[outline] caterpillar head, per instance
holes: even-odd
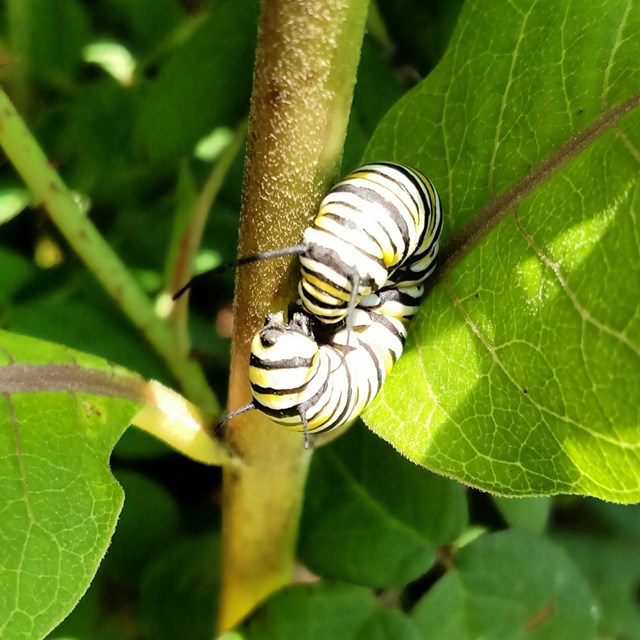
[[[254,337],[251,347],[250,378],[254,377],[256,369],[263,371],[273,371],[277,369],[292,369],[304,366],[309,366],[318,352],[319,348],[313,333],[311,318],[307,314],[300,312],[294,312],[289,322],[284,323],[284,314],[280,312],[268,315],[262,328]]]

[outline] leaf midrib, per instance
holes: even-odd
[[[558,172],[563,167],[614,127],[620,119],[640,106],[640,92],[637,92],[625,101],[605,111],[589,125],[574,135],[556,150],[543,159],[502,194],[489,200],[474,218],[456,233],[441,254],[440,266],[429,282],[431,288],[437,284],[496,226],[528,196]]]

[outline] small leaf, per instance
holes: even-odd
[[[587,640],[595,636],[594,606],[585,580],[561,549],[543,538],[521,532],[507,531],[481,537],[461,550],[455,560],[454,566],[416,606],[412,616],[423,637],[433,640],[472,640],[480,637],[489,640],[507,638],[511,640],[558,640],[567,638],[567,629],[571,630],[571,637]]]
[[[21,255],[4,247],[0,247],[0,301],[11,299],[16,292],[17,292],[32,278],[36,271],[34,265]]]
[[[551,499],[545,497],[523,498],[508,498],[499,496],[495,496],[494,501],[509,526],[516,528],[521,528],[534,533],[542,533],[546,527],[552,505]]]
[[[32,203],[32,196],[28,190],[16,187],[10,188],[5,187],[0,189],[0,225],[5,224],[23,211],[26,207]]]
[[[434,562],[437,546],[454,542],[464,529],[467,521],[466,504],[462,487],[448,480],[429,474],[399,456],[389,447],[357,425],[331,446],[319,450],[313,459],[307,485],[307,492],[299,539],[299,553],[302,560],[313,571],[322,576],[374,587],[403,586],[426,572]]]
[[[502,5],[472,1],[465,3],[448,51],[432,75],[398,103],[377,130],[365,157],[393,159],[417,166],[429,174],[442,194],[446,222],[443,239],[445,265],[414,323],[405,352],[364,420],[407,457],[433,470],[487,490],[507,495],[586,494],[618,502],[640,501],[640,394],[639,250],[637,245],[640,129],[640,5],[620,0],[591,4],[588,10],[566,0],[555,4],[552,17],[544,4],[528,0]]]

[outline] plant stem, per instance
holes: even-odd
[[[138,327],[158,353],[163,357],[172,373],[190,399],[209,413],[219,413],[219,405],[198,365],[182,356],[177,347],[175,336],[166,323],[156,315],[151,302],[138,285],[128,270],[83,212],[58,174],[50,165],[44,153],[17,112],[4,91],[0,88],[0,143],[14,166],[65,238],[134,325]]]
[[[239,256],[299,243],[302,231],[314,215],[321,198],[337,174],[346,129],[367,11],[367,0],[264,0],[261,13],[250,120],[239,246]],[[229,426],[229,442],[244,462],[238,467],[225,469],[223,497],[223,540],[222,585],[219,630],[230,629],[268,595],[290,581],[308,457],[303,451],[301,435],[279,428],[257,411],[238,416]],[[229,405],[233,409],[249,401],[248,368],[251,339],[268,312],[285,309],[296,297],[297,265],[292,258],[249,265],[237,271]]]

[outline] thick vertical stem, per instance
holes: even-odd
[[[321,198],[338,171],[367,12],[367,0],[264,0],[261,14],[250,121],[240,236],[240,255],[298,243]],[[219,629],[230,629],[268,595],[290,581],[308,455],[303,452],[301,436],[278,427],[256,411],[236,418],[229,426],[229,440],[244,462],[239,468],[225,470],[222,587]],[[239,268],[237,279],[229,406],[232,410],[250,401],[247,372],[250,340],[268,312],[283,309],[296,298],[297,259],[280,259]]]

